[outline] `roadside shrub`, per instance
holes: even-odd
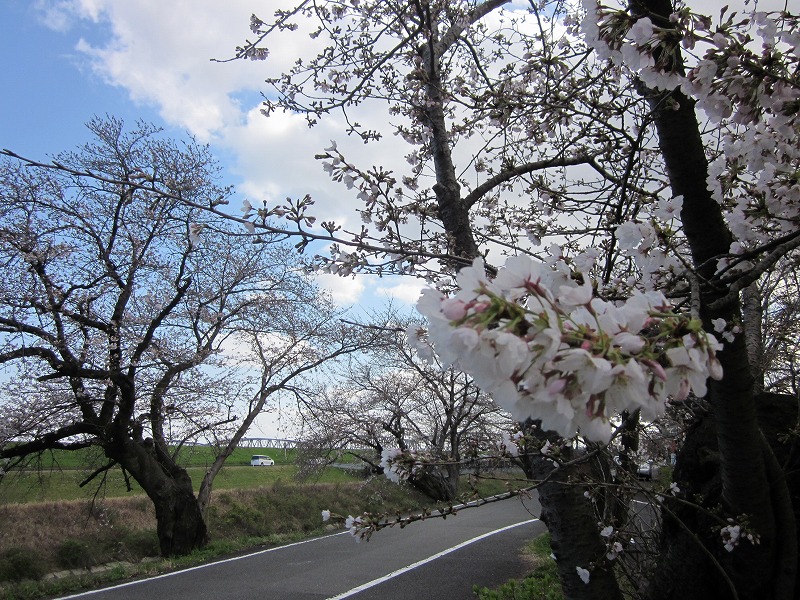
[[[122,531],[117,541],[117,546],[115,554],[118,559],[133,562],[137,562],[146,557],[159,556],[160,552],[159,541],[155,530],[133,530],[131,531]]]
[[[55,560],[59,567],[66,569],[87,569],[98,564],[94,554],[87,543],[72,539],[67,539],[60,543],[56,549],[55,556]]]
[[[45,575],[45,568],[41,560],[34,551],[26,548],[10,548],[0,555],[0,582],[5,581],[9,581],[16,582],[26,580],[39,580]]]
[[[564,600],[557,573],[535,573],[520,581],[511,580],[503,584],[496,590],[475,587],[474,591],[480,600]]]
[[[255,536],[262,535],[264,530],[264,513],[260,510],[245,505],[238,502],[232,502],[226,513],[222,516],[222,520],[225,526],[242,535]]]

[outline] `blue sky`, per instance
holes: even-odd
[[[330,181],[314,157],[335,138],[343,148],[349,144],[336,120],[310,131],[299,116],[285,115],[268,120],[259,113],[261,85],[266,76],[263,63],[212,63],[210,58],[226,58],[249,34],[249,16],[255,10],[274,10],[280,0],[169,0],[1,0],[0,5],[0,49],[2,58],[0,106],[0,146],[29,157],[41,159],[76,147],[90,139],[84,124],[96,115],[112,115],[132,124],[139,118],[160,125],[174,138],[193,134],[199,141],[210,143],[225,172],[226,182],[235,185],[240,199],[279,201],[288,196],[299,198],[310,192],[318,202],[318,218],[345,223],[359,220],[353,209],[356,200]],[[329,274],[318,279],[342,306],[356,305],[356,310],[379,307],[391,297],[395,305],[414,302],[423,284],[410,279],[340,278]],[[287,422],[280,423],[274,413],[262,416],[250,435],[285,435]],[[278,66],[288,66],[305,47],[297,37],[282,41],[277,57]],[[350,144],[354,155],[364,156],[363,144]],[[239,213],[235,201],[230,212]]]
[[[272,11],[279,3],[254,0],[175,0],[165,3],[160,0],[4,0],[0,5],[0,46],[3,62],[0,101],[0,146],[37,159],[73,148],[89,139],[83,124],[96,115],[110,114],[131,123],[139,119],[156,123],[176,138],[190,133],[203,142],[209,142],[223,166],[229,183],[235,185],[242,199],[276,201],[309,193],[317,200],[320,219],[334,219],[345,224],[357,218],[351,209],[353,198],[339,196],[346,191],[332,184],[313,157],[335,137],[340,144],[348,142],[335,121],[309,131],[300,117],[288,115],[268,120],[259,114],[261,85],[267,74],[262,63],[213,63],[210,58],[226,58],[249,34],[249,15],[254,11]],[[387,296],[412,303],[421,285],[407,280],[382,280],[373,282],[324,276],[320,281],[342,304],[383,302]],[[308,45],[296,36],[280,41],[280,51],[275,53],[275,67],[288,66]],[[364,150],[353,145],[355,154]]]
[[[17,152],[39,156],[68,149],[87,138],[84,123],[94,116],[109,112],[126,119],[142,118],[158,122],[157,112],[152,107],[132,104],[126,90],[108,85],[92,72],[87,60],[77,52],[75,47],[79,36],[100,42],[106,34],[103,28],[86,21],[76,21],[74,28],[59,33],[43,24],[44,13],[28,0],[5,0],[0,5],[0,50],[2,54],[2,93],[0,97],[0,145]]]

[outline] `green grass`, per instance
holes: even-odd
[[[99,477],[84,487],[79,487],[80,482],[87,476],[87,472],[82,470],[11,471],[0,483],[0,504],[82,499],[91,497],[99,490],[100,496],[109,497],[117,497],[145,493],[134,480],[130,480],[132,491],[128,493],[122,471],[117,468],[107,472],[103,481]],[[214,490],[243,489],[250,489],[272,484],[278,481],[293,481],[299,471],[294,465],[280,464],[270,467],[240,466],[233,464],[223,468],[214,480]],[[352,475],[339,469],[329,468],[322,473],[319,483],[329,483],[357,481]],[[197,491],[205,472],[205,467],[189,467],[187,470]],[[250,453],[248,452],[248,466]]]
[[[96,448],[88,448],[73,451],[59,450],[48,451],[39,456],[32,458],[30,463],[25,470],[78,470],[85,469],[90,466],[99,466],[106,462],[100,450]],[[295,449],[261,448],[236,448],[226,462],[226,466],[249,466],[252,454],[265,454],[274,459],[277,465],[295,464],[297,453]],[[206,467],[212,464],[215,457],[213,448],[208,446],[184,446],[177,452],[177,462],[181,465],[187,467]]]
[[[142,577],[192,565],[220,556],[259,546],[283,544],[336,529],[337,525],[321,523],[321,509],[327,509],[339,514],[358,514],[363,511],[388,514],[417,511],[431,503],[408,486],[398,486],[381,477],[364,481],[337,469],[326,469],[319,480],[312,484],[296,482],[297,469],[294,465],[281,464],[271,467],[227,466],[217,477],[207,521],[212,544],[188,557],[138,562],[159,552],[152,503],[136,487],[136,493],[127,494],[119,469],[108,473],[104,497],[89,503],[91,485],[82,491],[77,485],[85,470],[63,468],[36,472],[12,472],[0,482],[0,521],[5,525],[0,540],[0,600],[36,599],[67,594],[134,577]],[[478,492],[484,496],[494,492],[500,483],[489,478],[478,482]],[[248,465],[251,453],[268,454],[277,460],[279,453],[268,449],[247,449],[241,461]],[[75,569],[63,579],[36,578],[62,569]],[[197,488],[204,471],[204,467],[194,466],[188,469]],[[461,491],[469,493],[466,477]],[[88,573],[86,568],[105,570]],[[23,576],[33,580],[15,581]],[[112,561],[128,561],[123,565]]]
[[[143,497],[106,500],[88,514],[86,501],[64,501],[47,505],[33,504],[8,505],[0,508],[4,513],[4,536],[0,537],[0,575],[5,574],[0,581],[0,600],[30,600],[67,594],[133,577],[143,577],[195,565],[210,559],[252,548],[285,544],[339,528],[321,521],[321,509],[327,509],[338,513],[383,512],[392,514],[417,510],[426,505],[425,499],[405,486],[398,486],[381,477],[369,481],[351,481],[347,483],[304,484],[278,479],[270,485],[252,489],[227,490],[215,493],[207,520],[212,541],[208,546],[185,557],[135,562],[158,553],[154,517],[149,501]],[[43,573],[78,567],[75,571],[62,579],[38,579]],[[87,573],[86,568],[122,560],[135,564],[118,564],[100,573]],[[253,471],[269,471],[273,469],[253,467]],[[26,531],[16,531],[26,525]]]
[[[557,567],[555,562],[551,557],[550,535],[546,533],[535,538],[528,543],[523,551],[530,561],[532,565],[530,574],[522,580],[511,580],[494,589],[474,587],[474,592],[480,600],[564,600]]]

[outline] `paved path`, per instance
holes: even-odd
[[[456,600],[473,598],[472,585],[495,586],[510,578],[525,575],[526,569],[518,550],[529,539],[544,531],[544,526],[535,517],[540,512],[536,500],[510,499],[479,508],[463,510],[456,516],[413,524],[403,529],[389,529],[376,533],[369,542],[356,543],[348,533],[340,533],[213,563],[158,577],[68,597],[95,600],[267,600],[271,599],[310,600],[351,598],[355,600]]]

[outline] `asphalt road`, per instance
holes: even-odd
[[[457,600],[473,598],[472,585],[496,586],[510,578],[524,576],[527,568],[518,551],[525,542],[544,531],[544,525],[534,518],[540,513],[537,500],[510,499],[483,507],[461,510],[457,516],[416,523],[403,529],[389,529],[376,533],[369,542],[358,543],[346,532],[270,549],[161,576],[67,597],[91,600],[269,600],[273,599],[308,600],[351,598],[355,600]]]

